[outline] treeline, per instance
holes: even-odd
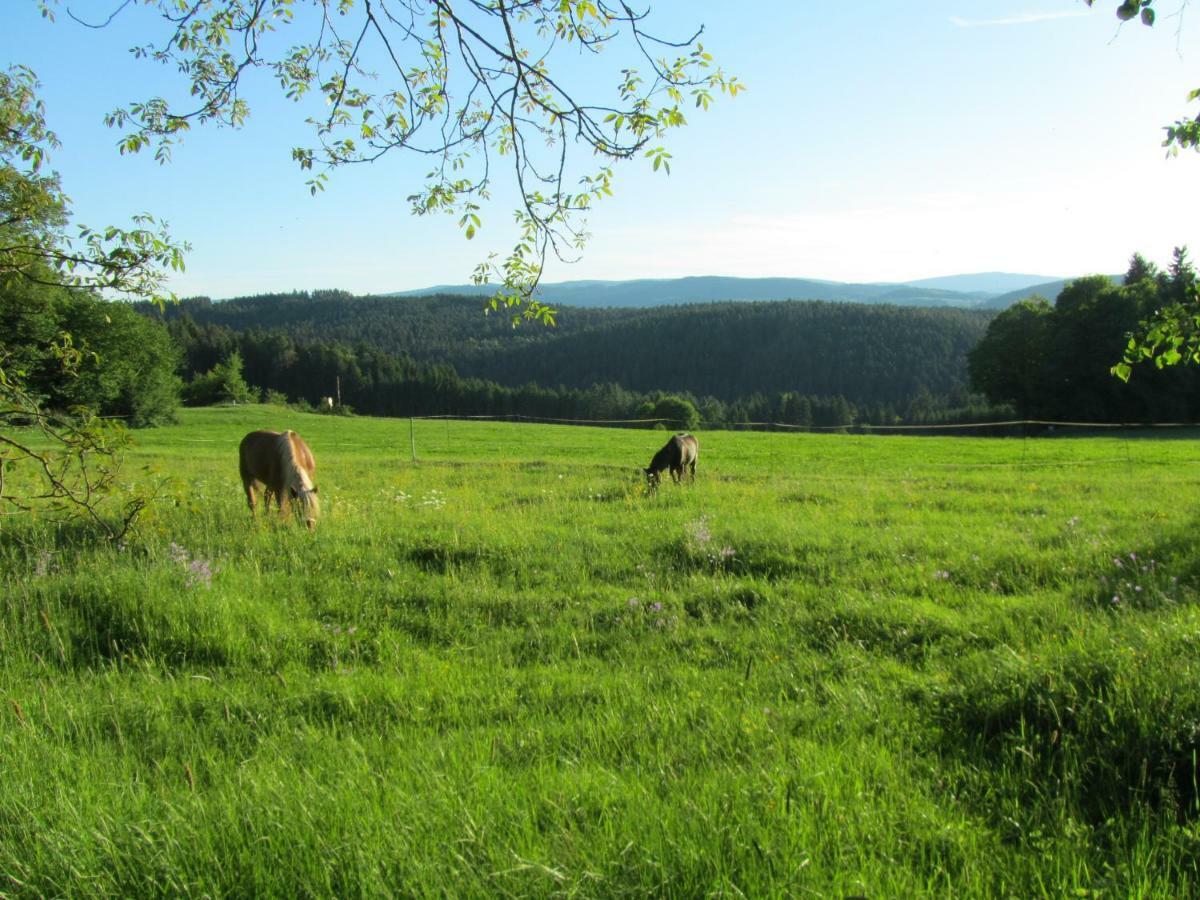
[[[1067,286],[1053,304],[1041,297],[1026,299],[995,316],[980,344],[969,355],[969,370],[973,385],[993,402],[1011,404],[1023,417],[1056,420],[1070,419],[1094,422],[1193,422],[1200,419],[1200,368],[1184,364],[1157,370],[1153,365],[1136,366],[1128,384],[1113,376],[1111,369],[1122,357],[1130,332],[1161,307],[1177,303],[1197,303],[1197,276],[1184,248],[1176,248],[1172,264],[1165,273],[1135,253],[1122,284],[1115,285],[1103,275],[1079,279]]]
[[[970,397],[964,395],[939,399],[924,391],[901,407],[881,402],[857,405],[841,395],[820,395],[789,391],[753,394],[730,401],[689,391],[633,391],[611,380],[581,388],[532,384],[508,387],[486,379],[462,377],[448,364],[419,362],[404,354],[388,353],[365,343],[297,340],[281,332],[258,328],[240,333],[222,325],[200,325],[186,315],[171,319],[168,329],[182,351],[184,377],[190,382],[184,397],[202,403],[240,397],[239,377],[253,389],[251,393],[319,407],[323,398],[339,396],[343,405],[361,414],[396,416],[425,415],[518,415],[543,418],[602,420],[662,418],[685,428],[701,423],[776,422],[800,426],[837,427],[853,424],[941,421],[966,415]],[[236,360],[237,377],[231,370],[229,360]]]
[[[911,410],[963,405],[967,400],[966,354],[983,335],[991,314],[955,309],[924,309],[811,302],[725,303],[651,309],[564,310],[555,329],[528,324],[514,330],[505,316],[483,316],[477,298],[357,298],[334,292],[257,297],[215,304],[201,297],[168,311],[168,320],[181,329],[185,350],[195,346],[194,333],[222,327],[241,335],[258,330],[289,338],[297,347],[336,345],[367,358],[364,347],[421,363],[449,365],[459,376],[514,388],[533,383],[560,393],[611,383],[640,394],[665,391],[711,397],[731,406],[786,409],[788,394],[822,398],[842,397],[858,409],[872,409],[872,416],[906,416]],[[188,360],[193,372],[216,363],[210,351],[208,358]]]

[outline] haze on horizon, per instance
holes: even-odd
[[[1200,227],[1193,216],[1200,162],[1191,152],[1169,160],[1161,146],[1162,126],[1190,112],[1185,95],[1200,82],[1200,23],[1175,25],[1164,6],[1155,29],[1118,25],[1110,2],[1089,10],[1080,0],[928,0],[922,3],[797,4],[759,16],[722,2],[653,1],[658,32],[682,35],[703,22],[705,48],[749,87],[747,93],[690,116],[690,126],[671,137],[672,173],[667,177],[640,161],[618,166],[614,197],[599,205],[588,221],[593,238],[578,264],[550,263],[546,282],[696,276],[791,277],[853,282],[902,282],[976,272],[1047,273],[1048,277],[1121,272],[1135,249],[1163,264],[1176,244],[1200,248]],[[150,156],[122,157],[101,117],[119,104],[172,90],[167,70],[132,59],[127,49],[150,36],[146,11],[98,32],[60,15],[57,24],[43,22],[32,2],[7,4],[0,14],[0,46],[10,64],[27,64],[39,74],[49,122],[64,144],[51,156],[82,224],[123,224],[143,210],[168,220],[176,238],[192,242],[187,271],[171,282],[178,294],[222,296],[336,287],[364,295],[467,282],[476,262],[511,245],[512,190],[497,188],[476,240],[466,241],[450,217],[411,217],[405,200],[428,164],[397,156],[333,175],[328,191],[313,199],[290,155],[291,146],[307,142],[302,112],[282,98],[266,72],[251,92],[252,118],[241,132],[199,129],[188,135],[166,167]]]

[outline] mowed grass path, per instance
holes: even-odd
[[[125,471],[140,486],[168,479],[133,535],[115,548],[21,518],[0,521],[0,895],[511,896],[879,896],[1193,895],[1199,890],[1200,556],[1197,552],[1200,447],[1183,436],[999,439],[703,433],[697,484],[645,495],[637,472],[666,438],[664,432],[418,420],[413,463],[408,420],[341,419],[255,408],[185,411],[181,425],[139,433]],[[237,441],[255,427],[296,428],[315,451],[323,515],[316,533],[247,515],[236,468]]]

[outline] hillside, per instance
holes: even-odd
[[[482,301],[477,297],[442,295],[418,297],[354,296],[344,292],[318,291],[241,297],[215,303],[205,298],[187,299],[165,311],[168,321],[185,317],[200,326],[218,326],[241,332],[256,329],[279,331],[299,340],[363,342],[387,352],[407,354],[417,360],[454,362],[484,347],[515,347],[537,344],[641,313],[637,310],[565,309],[552,330],[537,324],[514,328],[507,313],[484,315]],[[157,309],[147,306],[142,310],[155,315]]]
[[[965,355],[982,336],[990,317],[977,312],[809,302],[699,305],[685,308],[661,308],[560,337],[537,347],[488,348],[457,362],[464,373],[509,384],[533,383],[580,387],[611,380],[633,390],[684,390],[729,400],[743,395],[791,390],[820,395],[841,395],[855,403],[878,402],[902,403],[924,390],[937,394],[966,390]]]
[[[1046,276],[1000,272],[987,272],[936,277],[904,282],[907,286],[921,288],[933,288],[941,290],[994,295],[1016,291],[1054,280]]]
[[[704,304],[648,309],[562,309],[555,329],[530,324],[514,329],[506,316],[482,316],[478,300],[448,297],[415,298],[285,295],[223,302],[187,301],[168,312],[182,338],[220,343],[204,329],[227,329],[235,333],[277,332],[295,341],[359,344],[424,363],[452,365],[459,374],[510,386],[527,384],[581,389],[608,382],[638,391],[673,390],[731,400],[750,394],[789,391],[826,396],[841,395],[853,402],[903,404],[920,393],[945,394],[966,392],[965,353],[983,336],[990,314],[958,309],[914,309],[891,305],[808,302],[767,302]],[[215,360],[196,359],[200,372]]]

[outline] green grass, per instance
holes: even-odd
[[[1200,892],[1200,618],[1196,518],[1200,464],[1191,440],[1113,437],[1028,440],[702,433],[697,484],[644,495],[638,473],[665,437],[648,431],[423,421],[351,419],[254,408],[184,411],[182,425],[139,433],[125,471],[143,487],[166,478],[161,496],[118,547],[31,518],[0,521],[0,895],[542,896],[555,895],[1183,896]],[[295,427],[314,449],[324,510],[316,532],[247,514],[236,471],[237,440],[255,427]]]

